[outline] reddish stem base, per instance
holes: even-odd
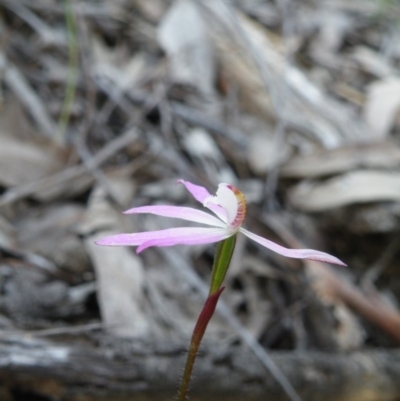
[[[223,286],[216,292],[210,295],[207,299],[199,316],[195,327],[192,336],[189,349],[184,372],[181,383],[178,399],[178,401],[185,401],[194,364],[200,344],[208,324],[214,313],[219,298],[224,288]]]

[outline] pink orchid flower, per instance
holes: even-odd
[[[246,212],[246,201],[243,193],[233,186],[228,184],[219,184],[216,196],[212,196],[205,188],[183,180],[176,181],[183,184],[190,193],[205,207],[213,212],[215,216],[193,208],[167,205],[155,205],[139,207],[128,210],[124,214],[135,214],[148,213],[168,217],[178,218],[189,221],[200,223],[211,227],[185,227],[173,228],[156,231],[112,235],[96,241],[97,245],[118,246],[138,246],[136,253],[153,246],[166,247],[180,244],[191,245],[213,243],[221,241],[240,232],[257,243],[281,255],[292,258],[316,260],[345,266],[345,264],[337,258],[326,253],[308,249],[288,249],[246,230],[242,226]]]

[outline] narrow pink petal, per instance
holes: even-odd
[[[183,184],[186,188],[193,196],[196,200],[203,204],[205,199],[210,196],[211,196],[207,189],[201,186],[196,185],[182,179],[180,179],[176,182]]]
[[[184,185],[188,191],[192,194],[195,199],[204,205],[204,201],[211,196],[207,189],[201,186],[196,185],[181,179],[176,182]],[[205,206],[216,214],[223,222],[227,221],[226,213],[220,206],[210,203]]]
[[[326,253],[314,250],[308,249],[288,249],[262,237],[248,231],[240,227],[240,231],[248,237],[263,246],[270,249],[275,252],[284,256],[292,258],[304,259],[308,259],[345,266],[347,266],[337,258]]]
[[[162,230],[160,231],[154,231],[135,233],[129,233],[117,234],[105,237],[94,242],[98,245],[115,246],[137,246],[148,240],[168,235],[168,230]]]
[[[155,246],[163,247],[167,247],[180,244],[183,245],[192,245],[212,243],[218,242],[231,236],[231,232],[222,228],[188,228],[182,228],[170,229],[169,235],[158,238],[154,238],[142,243],[137,249],[137,253],[141,252],[145,249]]]
[[[211,215],[202,211],[193,208],[185,207],[174,206],[164,205],[153,205],[151,206],[145,206],[141,207],[133,208],[124,212],[126,214],[131,214],[148,213],[166,217],[179,218],[184,220],[196,222],[216,227],[220,227],[224,228],[226,225],[222,221]]]
[[[178,240],[177,244],[191,244],[212,242],[216,242],[230,236],[225,229],[219,228],[189,227],[182,227],[178,228],[173,228],[156,231],[152,231],[136,233],[122,234],[118,234],[110,236],[97,240],[95,244],[110,246],[138,246],[150,242],[150,246],[157,246],[159,242],[161,246],[171,246],[169,245],[161,245],[166,241],[170,240],[171,242]],[[195,242],[202,239],[205,241],[199,242]],[[213,239],[208,242],[207,239]]]

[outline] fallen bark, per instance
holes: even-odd
[[[88,343],[72,344],[61,343],[25,336],[3,337],[0,346],[0,391],[3,400],[20,400],[21,394],[29,399],[78,401],[111,400],[168,400],[173,398],[184,361],[184,346],[168,346],[163,349],[125,341],[111,341],[99,348]],[[348,401],[389,401],[398,399],[400,392],[400,350],[370,350],[344,354],[332,354],[317,352],[273,352],[272,358],[296,389],[303,400]],[[218,355],[207,344],[199,356],[195,369],[191,393],[194,400],[206,399],[231,400],[266,400],[282,400],[286,399],[280,387],[260,365],[250,351],[240,346],[233,346]]]

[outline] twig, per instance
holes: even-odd
[[[378,292],[374,291],[374,297],[367,298],[358,288],[335,273],[333,269],[320,263],[307,261],[307,269],[312,278],[322,281],[322,284],[331,297],[344,303],[357,313],[377,326],[392,337],[400,345],[400,314],[395,308],[390,306],[382,300]]]
[[[59,327],[39,330],[33,331],[24,331],[24,335],[28,335],[36,337],[44,337],[62,335],[74,334],[78,334],[85,333],[91,331],[104,329],[109,328],[100,322],[95,322],[97,323],[92,323],[84,324],[76,326]],[[8,330],[7,333],[8,335]]]
[[[91,4],[86,2],[82,2],[81,4],[74,6],[74,12],[78,15],[88,17],[92,17],[110,19],[110,16],[114,14],[113,11],[114,11],[112,3],[101,3]],[[28,0],[18,0],[18,2],[25,5],[25,6],[42,13],[46,13],[52,15],[56,14],[62,16],[64,13],[64,9],[61,3],[54,2],[52,4],[46,1],[44,2]],[[1,1],[11,1],[9,0],[0,0]]]
[[[274,211],[276,207],[276,197],[275,197],[278,184],[281,161],[279,159],[280,153],[284,144],[287,124],[285,117],[285,107],[289,94],[289,89],[286,81],[283,77],[286,75],[288,66],[292,63],[293,54],[292,53],[289,44],[289,40],[293,33],[293,25],[292,16],[290,12],[291,0],[281,0],[282,4],[282,22],[283,40],[286,45],[284,58],[285,62],[280,83],[280,96],[278,107],[275,111],[277,115],[277,123],[275,127],[274,138],[274,145],[276,158],[265,182],[265,192],[266,198],[263,206],[264,210]]]
[[[399,343],[400,343],[400,312],[383,301],[377,291],[373,291],[374,298],[368,298],[360,289],[338,274],[331,268],[325,264],[313,261],[305,261],[306,270],[313,281],[315,287],[323,288],[327,296],[334,300],[339,301],[344,303],[354,311],[379,327]],[[304,244],[292,235],[282,222],[278,220],[276,216],[268,216],[267,221],[272,228],[280,235],[291,248],[304,248]]]
[[[286,111],[286,117],[289,124],[299,131],[311,132],[326,147],[336,147],[345,140],[356,142],[364,142],[372,138],[372,134],[358,118],[347,108],[327,95],[316,85],[312,83],[302,71],[294,66],[289,66],[283,77],[290,92],[290,102]],[[265,36],[234,11],[234,7],[230,5],[232,0],[221,0],[217,2],[209,2],[206,6],[198,0],[194,1],[209,9],[210,13],[218,22],[218,27],[222,27],[230,33],[229,39],[238,35],[242,46],[242,50],[249,54],[257,66],[261,66],[261,70],[257,67],[262,78],[261,84],[268,89],[274,110],[278,110],[279,105],[277,88],[274,82],[279,80],[283,61],[279,54],[268,45]],[[227,21],[226,14],[217,6],[222,3],[227,7],[231,19]],[[301,109],[311,116],[307,117],[301,114],[295,115]],[[313,117],[313,121],[308,120]]]
[[[100,124],[101,113],[95,114],[96,90],[89,58],[90,51],[90,47],[87,29],[82,20],[82,16],[77,12],[78,8],[74,9],[73,0],[65,0],[65,6],[66,18],[70,39],[70,60],[72,69],[77,69],[78,56],[80,56],[82,68],[82,76],[85,83],[86,93],[86,103],[84,120],[73,139],[76,151],[83,163],[91,173],[96,181],[103,187],[114,203],[122,207],[119,200],[114,194],[106,176],[100,168],[89,163],[93,156],[86,145],[86,139],[90,129],[95,121]],[[133,121],[129,121],[127,126],[131,125]],[[76,40],[79,35],[79,41]]]
[[[0,0],[1,5],[2,4],[17,15],[29,25],[40,37],[43,43],[47,45],[50,44],[60,46],[60,45],[65,46],[66,42],[64,36],[59,34],[58,31],[51,28],[46,24],[35,14],[25,7],[21,1],[16,2],[12,0]]]
[[[57,133],[61,142],[64,142],[65,132],[69,122],[71,110],[75,97],[77,81],[79,59],[77,26],[72,6],[72,0],[64,0],[66,28],[67,28],[68,48],[68,69],[64,100],[61,111],[58,124],[58,131]]]
[[[0,330],[0,338],[4,337],[15,336],[19,336],[17,335],[28,337],[26,336],[39,337],[44,337],[62,335],[75,334],[79,334],[87,332],[96,330],[105,329],[106,327],[102,322],[97,323],[92,323],[75,326],[59,327],[29,331],[15,330]]]
[[[208,131],[227,138],[231,140],[241,147],[247,147],[248,143],[245,134],[235,127],[230,127],[217,120],[186,105],[175,101],[170,101],[169,105],[171,113],[188,123],[196,125],[204,128]],[[150,103],[152,102],[152,95],[138,90],[133,90],[126,93],[126,96],[133,102],[140,105]]]
[[[30,112],[40,129],[42,134],[56,142],[60,142],[56,135],[57,130],[56,125],[48,114],[46,109],[41,100],[17,68],[12,63],[8,61],[4,53],[0,52],[0,69],[4,71],[5,80],[10,87],[15,93],[21,102]]]
[[[365,273],[362,277],[360,281],[360,286],[365,289],[371,288],[379,276],[393,258],[399,249],[399,244],[400,236],[396,235],[383,251],[378,260],[374,263],[372,265]]]
[[[123,135],[110,142],[101,149],[94,157],[87,161],[86,165],[80,165],[71,167],[53,175],[45,177],[34,182],[22,185],[8,190],[0,197],[0,207],[4,206],[23,198],[33,195],[60,183],[70,180],[76,179],[86,173],[88,169],[96,168],[104,163],[109,159],[132,143],[139,139],[139,135],[138,131],[134,129],[130,129]]]

